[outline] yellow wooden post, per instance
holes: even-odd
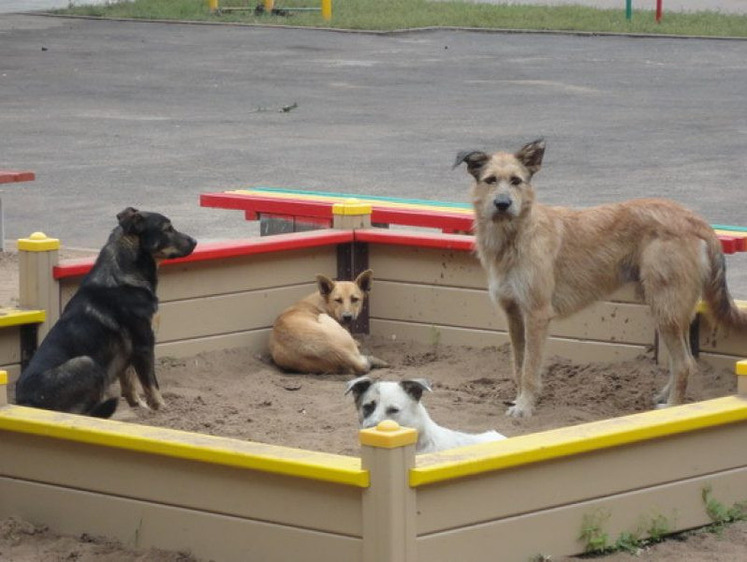
[[[264,0],[264,9],[267,14],[271,14],[274,8],[274,0]]]
[[[219,7],[218,0],[208,0],[208,2],[209,10],[214,13],[218,11]]]
[[[415,466],[415,445],[417,441],[417,433],[414,429],[401,427],[393,420],[385,420],[375,428],[360,430],[362,468],[370,472],[370,487],[363,493],[363,562],[414,562],[416,558],[416,503],[415,490],[409,484],[409,471]]]
[[[8,376],[7,371],[0,370],[0,407],[4,406],[8,404],[7,397],[7,390]]]
[[[354,198],[350,198],[341,203],[335,203],[332,210],[333,216],[333,228],[346,229],[371,228],[371,218],[372,208],[370,204],[362,202]]]
[[[39,328],[37,341],[41,341],[59,317],[60,309],[60,302],[59,285],[53,276],[53,268],[58,264],[60,243],[58,239],[50,238],[41,232],[35,232],[25,239],[19,239],[17,243],[19,258],[19,299],[21,308],[46,310],[46,318]]]
[[[736,362],[735,370],[737,377],[737,393],[742,396],[747,396],[747,359]]]
[[[321,0],[321,12],[322,16],[325,21],[330,21],[332,17],[332,0]]]

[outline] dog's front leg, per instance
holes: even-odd
[[[511,342],[513,375],[516,387],[517,397],[522,394],[522,375],[524,362],[525,344],[525,330],[524,323],[520,308],[514,300],[502,299],[500,305],[506,315],[508,326],[509,337]],[[516,403],[515,399],[512,404]]]
[[[136,373],[132,367],[128,367],[119,374],[119,378],[122,396],[123,396],[131,407],[138,407],[147,408],[147,405],[138,394],[135,381]]]
[[[513,417],[531,417],[542,389],[541,371],[545,345],[548,333],[549,323],[552,316],[549,310],[529,311],[524,321],[525,326],[524,335],[525,344],[524,349],[524,357],[521,374],[521,384],[515,404],[507,410],[506,415]]]
[[[154,349],[155,337],[152,331],[148,330],[142,340],[144,341],[133,342],[133,355],[132,364],[136,372],[144,392],[147,404],[151,409],[156,410],[163,408],[166,404],[160,393],[159,387],[155,372],[155,362]]]

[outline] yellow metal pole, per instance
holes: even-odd
[[[208,4],[210,12],[217,12],[219,8],[218,0],[208,0]]]
[[[332,17],[332,0],[321,0],[321,12],[322,16],[325,21],[330,21]]]
[[[271,14],[274,8],[274,0],[264,0],[264,5],[265,13],[270,14]]]

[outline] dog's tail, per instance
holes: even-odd
[[[118,398],[110,398],[98,404],[91,409],[87,414],[93,417],[102,418],[108,418],[112,416],[116,410],[118,403]]]
[[[705,281],[703,297],[711,314],[717,322],[728,328],[740,330],[747,330],[747,310],[739,308],[734,301],[727,287],[725,257],[723,253],[720,241],[714,235],[706,240],[708,261],[710,266],[710,274]]]

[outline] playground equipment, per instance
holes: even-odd
[[[657,23],[660,23],[663,13],[663,0],[656,0],[656,4],[655,19]],[[626,0],[626,19],[630,21],[632,18],[632,0]]]
[[[588,546],[580,531],[590,521],[612,540],[624,532],[645,534],[663,520],[670,533],[710,523],[703,501],[704,490],[726,504],[747,499],[747,449],[735,445],[747,439],[747,363],[740,362],[738,395],[415,457],[413,431],[387,425],[361,432],[361,457],[343,456],[5,405],[3,387],[0,392],[0,517],[15,515],[63,533],[106,535],[131,546],[185,550],[211,560],[287,560],[377,562],[526,560],[533,556],[577,554]],[[163,263],[160,276],[161,320],[156,351],[159,356],[188,356],[207,350],[241,346],[263,350],[277,310],[314,290],[309,280],[319,271],[337,271],[341,278],[371,266],[377,282],[365,328],[372,334],[428,343],[436,332],[443,344],[494,345],[508,341],[503,320],[489,305],[484,273],[472,252],[472,236],[370,228],[370,206],[342,204],[333,207],[333,228],[226,243],[201,244],[190,257]],[[658,346],[648,310],[629,287],[554,327],[550,352],[583,361],[626,359]],[[45,288],[34,292],[35,307],[47,311],[46,324],[53,323],[94,260],[54,263],[57,250],[40,235],[25,250],[21,284],[31,270]],[[701,359],[732,368],[747,347],[747,337],[734,334],[713,336],[705,315],[692,331]]]
[[[238,11],[252,11],[256,14],[286,15],[291,12],[319,11],[325,21],[330,21],[332,16],[332,0],[321,0],[321,4],[319,8],[313,7],[287,6],[278,9],[275,5],[275,0],[266,0],[254,7],[242,7],[228,6],[220,7],[219,0],[208,0],[208,5],[211,12],[216,13]]]

